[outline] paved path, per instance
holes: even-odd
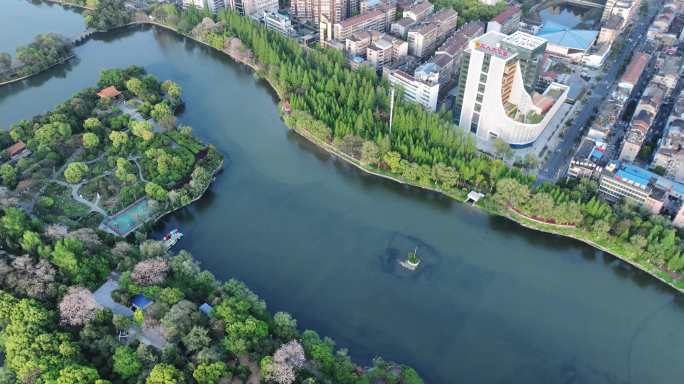
[[[110,215],[103,209],[97,205],[99,198],[94,203],[82,197],[82,195],[78,193],[78,191],[82,185],[88,182],[104,177],[108,176],[112,173],[110,171],[106,171],[106,172],[91,179],[82,181],[77,184],[71,184],[64,182],[60,180],[51,180],[51,181],[69,188],[71,188],[71,195],[73,199],[89,207],[91,211],[94,211],[101,214],[107,219]]]
[[[119,285],[117,281],[109,279],[93,293],[96,301],[97,302],[104,307],[110,309],[115,314],[128,317],[132,317],[133,313],[130,308],[118,303],[114,302],[111,296],[111,293],[119,288]]]

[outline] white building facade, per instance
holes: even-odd
[[[436,112],[439,92],[439,84],[437,76],[433,74],[417,71],[415,77],[400,70],[394,70],[389,73],[388,80],[392,86],[403,90],[404,99],[423,105],[426,109]]]
[[[471,40],[468,48],[464,53],[459,84],[460,95],[457,99],[456,113],[459,118],[459,125],[484,140],[500,138],[514,147],[523,147],[533,144],[542,133],[567,97],[568,87],[557,83],[552,83],[542,95],[531,95],[526,92],[521,61],[516,53],[500,47],[501,42],[508,36],[498,32],[490,32],[478,38]],[[539,38],[531,35],[528,41],[522,41],[519,31],[515,44],[521,44],[521,49],[534,49],[536,45],[541,43]]]

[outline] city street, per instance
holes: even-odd
[[[566,132],[563,140],[555,150],[551,152],[539,171],[537,180],[537,184],[547,181],[554,182],[564,175],[567,169],[567,165],[574,152],[578,140],[591,118],[605,98],[609,95],[613,88],[623,65],[630,60],[633,52],[644,39],[639,38],[644,35],[654,16],[658,7],[650,7],[648,17],[642,18],[639,23],[635,25],[621,50],[616,56],[602,80],[593,87],[592,93],[586,100],[584,106]]]

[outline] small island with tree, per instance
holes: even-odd
[[[400,265],[405,268],[409,270],[414,271],[417,269],[421,262],[421,260],[418,255],[417,252],[417,248],[414,249],[408,252],[407,257],[406,259],[402,260],[399,261]]]

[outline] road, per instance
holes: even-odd
[[[543,164],[538,174],[536,185],[546,181],[554,182],[564,175],[567,169],[567,165],[575,150],[577,141],[590,119],[601,103],[610,93],[614,86],[623,65],[630,59],[635,48],[641,43],[649,25],[659,7],[649,7],[649,15],[642,18],[633,28],[628,38],[608,70],[602,80],[593,87],[591,96],[587,98],[582,109],[566,132],[562,142],[558,146],[555,151],[549,153],[549,157]]]

